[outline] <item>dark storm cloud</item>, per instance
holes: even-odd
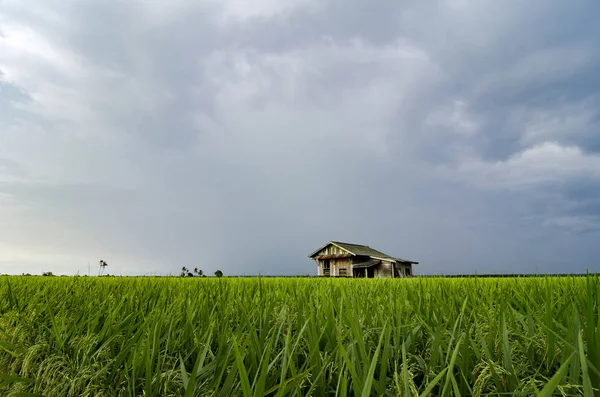
[[[54,265],[69,273],[100,257],[118,264],[122,273],[175,272],[184,264],[230,273],[313,273],[307,254],[330,238],[368,244],[392,254],[420,261],[417,272],[563,271],[567,263],[576,272],[594,265],[600,212],[595,198],[599,176],[599,55],[595,41],[600,32],[593,19],[598,7],[594,2],[551,6],[546,3],[441,1],[431,5],[398,2],[380,3],[329,1],[284,3],[208,2],[202,5],[178,0],[163,9],[133,1],[127,4],[43,2],[25,7],[7,2],[0,45],[0,70],[6,70],[0,112],[4,120],[20,120],[0,133],[0,192],[10,198],[11,207],[0,208],[0,214],[10,226],[0,240],[0,252],[13,252],[0,261]],[[8,163],[29,170],[17,180],[2,180]]]

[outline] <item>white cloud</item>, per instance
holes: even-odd
[[[0,67],[6,79],[24,88],[34,95],[41,91],[47,83],[43,78],[55,73],[62,79],[71,79],[76,81],[86,75],[80,59],[63,47],[58,46],[30,26],[14,22],[3,22],[2,27],[3,35],[0,39]],[[41,69],[44,74],[39,74]]]
[[[321,2],[314,0],[289,0],[285,1],[271,0],[211,0],[218,4],[221,10],[217,19],[221,24],[225,25],[246,22],[253,19],[267,19],[277,17],[284,17],[295,11],[303,9],[311,10],[315,11]]]
[[[467,182],[488,188],[499,189],[525,189],[534,188],[542,184],[564,181],[573,178],[600,178],[600,155],[586,154],[579,148],[575,146],[563,146],[555,142],[546,142],[513,155],[505,161],[489,162],[479,159],[465,160],[456,170],[456,176]],[[454,173],[446,168],[446,172]]]

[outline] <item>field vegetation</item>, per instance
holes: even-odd
[[[4,277],[0,277],[0,395],[81,396],[400,396],[565,396],[569,395],[598,396],[600,384],[600,317],[600,281],[597,276],[516,278],[306,279],[57,277]]]

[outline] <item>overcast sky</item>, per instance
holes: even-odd
[[[230,274],[316,274],[316,265],[306,256],[329,240],[366,244],[394,256],[419,261],[414,273],[567,272],[600,271],[600,23],[599,1],[496,0],[419,2],[348,0],[174,0],[162,2],[101,0],[0,0],[0,273],[28,273],[87,274],[89,262],[95,273],[99,259],[107,260],[109,274],[176,274],[183,265]]]

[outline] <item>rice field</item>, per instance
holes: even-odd
[[[474,278],[351,279],[137,278],[94,277],[4,277],[0,277],[0,395],[5,396],[372,396],[599,396],[600,383],[600,281],[598,277]]]

